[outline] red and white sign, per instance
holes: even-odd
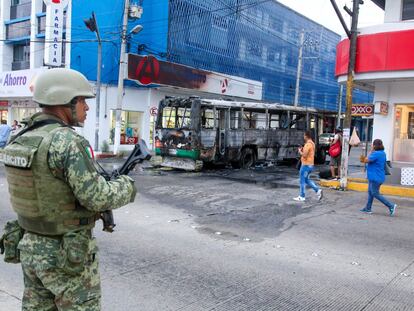
[[[70,0],[43,0],[47,7],[46,12],[45,35],[45,41],[44,64],[51,66],[60,67],[62,64],[62,38],[64,18],[64,10],[68,4],[69,4]]]
[[[152,116],[156,116],[158,113],[158,108],[156,107],[151,107],[150,110],[150,115]]]
[[[33,97],[33,86],[37,75],[48,69],[41,68],[37,68],[39,69],[23,70],[4,72],[0,73],[0,98],[12,98]]]
[[[395,31],[359,35],[357,41],[358,52],[356,56],[355,73],[365,73],[391,71],[414,70],[414,58],[412,54],[414,47],[414,29],[409,30]],[[349,39],[344,39],[337,45],[336,65],[335,76],[347,75],[349,59],[349,47],[350,43]]]
[[[188,89],[217,94],[221,94],[257,100],[262,100],[262,84],[261,82],[214,72],[207,71],[179,64],[156,59],[154,56],[144,56],[132,54],[128,54],[128,79],[136,81],[143,85],[147,85],[151,84],[168,86]]]
[[[352,115],[353,116],[370,116],[374,114],[374,106],[370,104],[353,104],[351,109]]]
[[[226,78],[222,80],[221,83],[221,92],[222,94],[226,93],[227,89],[229,85],[229,82],[227,78]]]

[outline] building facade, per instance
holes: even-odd
[[[357,48],[356,72],[355,79],[359,86],[374,89],[374,98],[375,108],[373,132],[373,138],[382,138],[388,158],[393,161],[414,164],[414,61],[412,54],[414,47],[414,0],[375,0],[377,4],[385,10],[384,24],[359,29]],[[349,48],[349,40],[343,39],[337,47],[337,55],[336,74],[340,82],[345,81],[348,62]]]
[[[335,48],[340,39],[339,35],[306,18],[276,1],[253,2],[248,0],[178,0],[138,1],[131,0],[131,4],[143,7],[143,13],[140,19],[128,19],[127,53],[138,55],[153,55],[161,62],[182,64],[196,71],[212,72],[212,87],[177,87],[174,83],[152,84],[147,85],[132,79],[125,80],[122,117],[121,143],[126,150],[139,137],[151,142],[151,131],[158,102],[166,96],[184,96],[195,95],[214,98],[244,97],[243,100],[260,100],[293,105],[298,74],[299,50],[303,53],[298,92],[298,105],[333,112],[337,111],[339,88],[334,75],[335,65]],[[61,48],[62,65],[84,73],[95,87],[97,78],[97,44],[96,35],[85,27],[84,21],[95,12],[102,42],[102,54],[99,129],[99,145],[106,141],[110,146],[113,142],[122,28],[123,1],[94,1],[66,0],[67,4],[64,10],[62,38],[58,42]],[[0,109],[2,118],[21,120],[38,109],[31,99],[30,86],[37,73],[50,67],[45,61],[45,50],[50,42],[44,40],[49,29],[46,23],[48,8],[54,1],[32,0],[0,0],[0,54],[2,58],[0,64],[2,87],[11,76],[11,84],[0,91]],[[89,100],[90,110],[82,132],[94,146],[96,100]],[[228,89],[247,88],[249,95],[253,84],[261,89],[252,95],[242,96],[226,93]],[[372,93],[356,90],[355,95],[359,102],[372,102]],[[130,31],[137,25],[142,25],[143,29],[138,35]],[[325,124],[332,129],[335,123],[332,118]]]

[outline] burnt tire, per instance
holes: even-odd
[[[241,152],[241,154],[240,159],[238,163],[240,168],[242,168],[246,169],[251,167],[254,166],[254,165],[256,161],[256,156],[255,151],[251,148],[244,148]]]

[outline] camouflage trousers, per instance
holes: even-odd
[[[62,254],[62,241],[59,239],[55,239],[30,233],[26,233],[19,244],[20,256],[24,277],[24,283],[25,287],[23,296],[22,307],[22,311],[50,311],[54,310],[65,311],[96,311],[100,310],[100,300],[101,296],[100,285],[100,280],[98,268],[98,261],[95,255],[80,269],[79,273],[68,273],[63,269],[59,267],[59,258]]]

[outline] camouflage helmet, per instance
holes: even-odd
[[[36,79],[34,86],[34,91],[33,100],[41,105],[48,106],[57,106],[69,104],[73,98],[80,96],[87,98],[91,98],[95,97],[91,87],[86,78],[80,73],[74,70],[63,68],[56,68],[54,69],[50,69],[40,74]]]

